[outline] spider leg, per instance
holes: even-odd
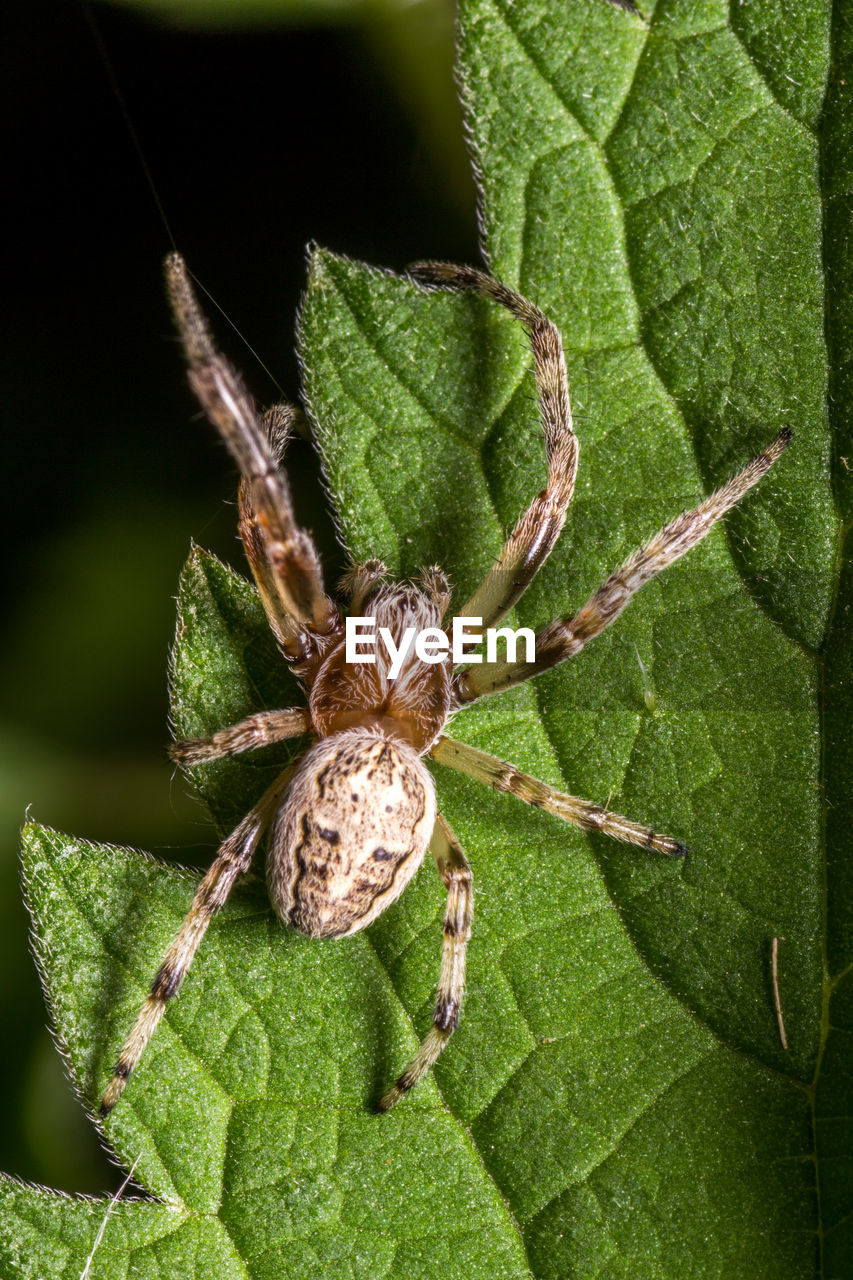
[[[118,1101],[130,1075],[140,1059],[165,1010],[168,1000],[175,995],[190,966],[212,917],[225,903],[238,877],[248,869],[262,834],[271,821],[290,780],[293,768],[287,768],[263,795],[258,803],[223,842],[213,863],[199,885],[188,913],[173,941],[153,982],[148,996],[121,1051],[111,1080],[101,1101],[100,1116],[106,1117]]]
[[[576,654],[616,619],[641,587],[702,540],[719,520],[761,479],[786,448],[792,436],[790,429],[784,429],[740,472],[691,511],[683,512],[631,556],[598,589],[574,617],[554,621],[536,636],[534,662],[502,662],[469,667],[454,677],[454,693],[458,704],[467,703],[483,695],[497,693],[537,675]]]
[[[190,384],[211,422],[218,430],[241,472],[241,533],[272,626],[289,657],[302,657],[300,633],[307,630],[323,635],[333,630],[338,621],[336,609],[325,593],[318,555],[309,535],[296,524],[289,487],[278,465],[284,431],[292,423],[294,412],[286,407],[273,411],[261,425],[251,399],[237,373],[215,347],[192,287],[182,258],[175,252],[167,257],[165,266],[168,294],[188,362]]]
[[[471,871],[462,848],[446,820],[439,813],[429,845],[449,894],[443,928],[443,947],[440,977],[432,1026],[414,1058],[396,1082],[383,1096],[377,1106],[380,1111],[388,1111],[416,1084],[437,1059],[457,1025],[465,981],[465,968],[467,944],[470,937],[473,900]]]
[[[429,753],[437,761],[467,775],[497,791],[508,792],[523,801],[589,831],[600,831],[613,838],[672,856],[684,856],[687,852],[686,847],[673,839],[602,808],[594,803],[561,793],[539,780],[520,771],[510,764],[461,742],[442,735]]]
[[[548,466],[547,485],[517,522],[496,563],[476,591],[457,614],[463,617],[481,617],[483,629],[496,625],[516,603],[548,557],[562,529],[573,493],[578,463],[578,440],[574,433],[562,340],[558,329],[541,310],[519,294],[477,269],[438,262],[423,262],[411,267],[410,274],[421,283],[473,290],[491,298],[511,311],[525,325],[530,337],[539,397],[541,423],[545,437]]]
[[[376,558],[352,563],[342,577],[338,585],[339,592],[349,602],[347,612],[351,614],[361,614],[366,598],[375,591],[388,576],[388,570],[382,561]]]
[[[265,526],[256,509],[253,495],[255,487],[243,477],[239,489],[239,520],[238,527],[243,546],[271,628],[282,650],[292,659],[302,656],[303,645],[301,641],[299,624],[289,608],[286,596],[280,588],[274,568],[270,561]],[[267,437],[277,466],[281,466],[284,450],[298,414],[294,406],[282,403],[272,407],[260,419],[260,428]]]
[[[443,620],[450,602],[452,594],[448,577],[439,566],[428,566],[421,570],[419,578],[422,589],[439,611],[441,620]]]
[[[176,762],[183,765],[203,763],[291,738],[311,731],[312,727],[310,712],[307,708],[272,710],[253,714],[235,724],[224,728],[206,737],[179,740],[170,746],[169,755]]]

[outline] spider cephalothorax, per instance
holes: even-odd
[[[428,750],[437,739],[450,711],[452,667],[445,664],[428,664],[421,661],[410,648],[398,674],[394,675],[390,650],[378,645],[372,662],[347,663],[346,643],[343,637],[326,655],[314,678],[308,703],[316,732],[328,736],[353,726],[371,727],[409,743],[419,754]],[[423,588],[413,584],[384,585],[369,595],[358,594],[348,611],[352,617],[368,610],[377,632],[386,629],[397,652],[406,633],[441,627],[450,596],[445,577],[436,569],[425,572]]]
[[[259,419],[239,377],[216,349],[195,298],[181,257],[173,253],[166,263],[168,291],[188,360],[190,384],[241,469],[240,533],[267,616],[284,658],[309,689],[307,707],[260,712],[209,737],[175,743],[172,756],[182,764],[198,763],[301,735],[314,739],[300,759],[281,774],[221,846],[159,971],[119,1059],[100,1108],[105,1116],[114,1106],[166,1007],[184,977],[211,918],[250,863],[263,833],[269,830],[268,879],[272,903],[282,920],[312,937],[342,937],[367,926],[402,892],[430,848],[448,892],[441,968],[432,1027],[410,1065],[379,1102],[385,1111],[416,1083],[439,1055],[457,1023],[463,990],[472,905],[471,875],[463,850],[436,806],[433,781],[423,762],[424,755],[586,829],[673,856],[686,852],[679,842],[585,800],[561,793],[500,760],[450,738],[443,731],[450,714],[461,706],[527,679],[576,654],[618,616],[641,586],[700,541],[766,472],[790,441],[790,431],[782,431],[741,472],[692,510],[682,513],[619,567],[576,614],[553,622],[537,635],[534,654],[454,667],[451,655],[430,661],[400,646],[408,631],[450,635],[448,582],[439,568],[426,570],[417,584],[392,584],[376,559],[353,567],[344,583],[349,618],[368,613],[402,656],[395,672],[388,652],[377,647],[374,663],[347,659],[345,617],[325,592],[318,556],[310,538],[295,522],[288,485],[280,464],[294,410],[281,405]],[[557,542],[573,492],[578,460],[560,333],[541,311],[522,296],[476,269],[426,262],[411,271],[421,284],[471,289],[490,297],[517,316],[530,333],[548,464],[547,486],[523,513],[492,570],[453,617],[481,619],[476,634],[498,625],[521,596]]]

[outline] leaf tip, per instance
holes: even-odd
[[[22,851],[26,866],[26,858],[35,852],[42,851],[53,833],[50,828],[34,820],[31,816],[31,809],[28,805],[25,816],[24,822],[21,828],[21,839]]]
[[[323,282],[328,273],[328,269],[336,257],[329,249],[312,240],[306,247],[308,283],[308,287],[316,286]]]

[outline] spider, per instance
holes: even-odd
[[[448,737],[443,730],[455,711],[479,698],[500,693],[572,657],[619,616],[639,588],[698,543],[768,470],[788,445],[792,432],[783,429],[745,468],[693,509],[678,516],[613,572],[576,614],[550,623],[536,636],[534,661],[507,658],[455,668],[451,656],[429,665],[410,652],[397,680],[389,679],[389,659],[378,647],[374,666],[346,662],[345,615],[325,592],[318,555],[308,534],[296,524],[281,459],[296,410],[280,405],[259,418],[241,379],[215,347],[179,254],[166,259],[167,289],[188,364],[190,385],[241,470],[239,531],[270,626],[284,659],[307,688],[307,706],[258,712],[207,737],[175,742],[170,755],[181,765],[201,763],[300,735],[310,735],[313,744],[278,777],[220,847],[156,976],[123,1048],[100,1107],[103,1117],[113,1109],[167,1006],[180,987],[210,922],[250,863],[264,832],[270,831],[267,874],[271,904],[284,922],[315,938],[344,937],[366,927],[400,895],[430,849],[448,892],[434,1022],[414,1057],[377,1105],[385,1112],[416,1084],[441,1054],[459,1020],[472,915],[472,877],[463,849],[436,805],[434,783],[423,761],[424,755],[578,826],[666,855],[685,855],[683,844],[583,799],[561,793],[510,764]],[[429,261],[412,267],[410,275],[420,284],[476,291],[508,309],[525,326],[531,344],[548,465],[547,485],[517,522],[494,566],[456,616],[481,619],[483,632],[504,618],[541,568],[561,532],[574,488],[578,459],[560,331],[537,306],[479,269]],[[442,628],[452,597],[446,575],[436,566],[423,570],[417,582],[393,582],[379,559],[353,565],[341,586],[351,617],[370,609],[377,627],[387,626],[398,647],[407,626]]]

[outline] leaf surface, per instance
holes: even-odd
[[[463,1022],[433,1075],[387,1117],[370,1108],[428,1028],[438,967],[444,894],[431,866],[364,936],[315,944],[277,926],[258,882],[241,887],[216,923],[107,1129],[118,1154],[159,1203],[123,1202],[110,1219],[90,1275],[437,1276],[832,1278],[849,1277],[851,1214],[851,690],[849,523],[853,373],[851,281],[851,5],[668,0],[637,19],[604,0],[465,0],[460,17],[460,73],[482,193],[485,245],[494,274],[530,294],[563,331],[582,457],[578,490],[561,543],[515,613],[531,627],[571,613],[636,545],[744,463],[784,424],[795,427],[795,444],[735,515],[654,584],[583,654],[530,684],[460,713],[451,732],[553,783],[686,840],[691,857],[677,864],[580,833],[436,766],[440,803],[470,857],[478,892]],[[498,554],[503,534],[545,479],[528,356],[516,323],[478,299],[422,292],[408,282],[317,250],[300,324],[307,396],[346,543],[356,558],[379,555],[403,575],[440,562],[463,600]],[[97,1099],[134,1012],[192,896],[193,880],[141,857],[29,828],[25,863],[39,959],[57,1028],[85,1098]],[[279,666],[256,599],[235,574],[195,551],[182,578],[172,704],[179,734],[207,731],[260,706],[296,705],[301,695]],[[105,1208],[6,1182],[5,1276],[78,1277]],[[292,753],[274,750],[198,770],[198,786],[224,828],[237,819]],[[774,936],[788,1049],[780,1045],[770,972]]]

